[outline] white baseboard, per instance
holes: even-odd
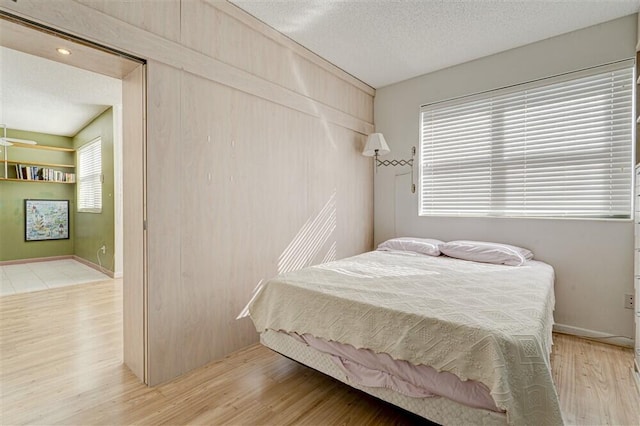
[[[74,255],[63,255],[59,256],[54,256],[34,258],[18,259],[16,260],[0,261],[0,266],[1,266],[30,263],[37,262],[43,262],[61,260],[68,259],[72,259]]]
[[[640,367],[638,364],[638,358],[635,358],[634,361],[634,367],[633,375],[635,379],[635,382],[638,388],[639,393],[640,391]]]
[[[115,279],[118,279],[123,277],[123,272],[116,272],[113,274],[113,278]]]
[[[74,254],[73,259],[100,272],[110,277],[110,278],[114,278],[114,274],[113,272],[99,266],[85,259],[75,255]]]
[[[634,348],[634,341],[632,338],[621,336],[615,336],[610,334],[592,330],[560,324],[554,324],[553,331],[560,333],[583,337],[623,347]]]

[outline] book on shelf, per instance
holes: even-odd
[[[76,183],[76,178],[75,173],[70,173],[50,168],[33,166],[27,166],[20,164],[15,164],[16,175],[16,179],[23,180],[31,180],[55,182],[68,183]]]

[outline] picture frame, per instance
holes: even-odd
[[[70,238],[69,225],[69,200],[24,199],[25,215],[25,241],[61,240]]]

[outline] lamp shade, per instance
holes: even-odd
[[[391,152],[388,146],[382,133],[373,133],[368,136],[365,147],[362,153],[363,156],[371,157],[375,155],[377,150],[378,155],[382,156]]]

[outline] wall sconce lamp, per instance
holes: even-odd
[[[411,158],[406,160],[405,159],[397,160],[381,160],[377,157],[386,155],[390,153],[390,149],[382,133],[375,133],[368,135],[365,147],[362,153],[363,156],[371,157],[375,158],[376,171],[379,166],[411,166],[411,192],[415,193],[416,187],[414,180],[413,165],[416,152],[415,146],[412,147],[411,152]]]

